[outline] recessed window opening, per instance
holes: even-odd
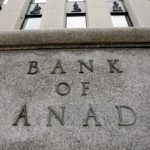
[[[86,20],[85,16],[67,16],[67,22],[66,27],[69,28],[86,28]]]
[[[80,1],[68,0],[66,14],[66,28],[86,28],[86,15],[85,6],[85,2],[81,0]]]
[[[33,17],[29,18],[31,17],[27,18],[29,17],[25,18],[22,28],[24,30],[38,29],[40,28],[41,18],[42,17],[36,17],[38,18],[35,17],[31,18]]]
[[[114,27],[128,27],[133,26],[129,16],[127,10],[124,5],[122,0],[107,0],[108,6],[110,11],[112,22]]]
[[[130,19],[128,15],[128,13],[120,14],[118,15],[117,13],[117,15],[112,13],[111,16],[112,22],[114,27],[128,27],[132,26],[131,20]]]
[[[46,3],[46,0],[33,0],[32,3]]]
[[[42,17],[42,13],[44,5],[43,3],[47,2],[45,1],[47,0],[33,0],[32,3],[31,3],[29,8],[27,12],[22,26],[21,29],[25,30],[38,29],[40,28],[41,21]]]

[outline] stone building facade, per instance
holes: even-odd
[[[144,0],[65,0],[0,0],[0,104],[0,149],[6,150],[150,150],[150,44],[150,0]],[[127,27],[125,28],[114,28],[116,27]]]
[[[129,26],[140,27],[145,27],[150,26],[150,12],[149,14],[150,1],[148,0],[119,0],[61,0],[5,0],[1,0],[0,21],[0,30],[4,31],[7,30],[18,30],[22,28],[25,29],[25,25],[23,24],[28,24],[27,18],[31,24],[32,21],[32,26],[26,28],[34,29],[34,28],[39,29],[60,29],[70,27],[73,25],[67,25],[72,23],[77,22],[77,27],[98,28],[118,26],[126,26],[126,19]],[[75,11],[74,5],[76,1],[77,8]],[[31,12],[34,10],[35,8],[35,12]],[[121,22],[124,25],[120,25]],[[37,2],[38,6],[36,8]],[[34,21],[32,20],[34,17]],[[39,13],[38,11],[39,8]]]

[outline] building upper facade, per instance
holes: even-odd
[[[75,28],[93,28],[114,27],[150,27],[150,1],[148,0],[89,0],[0,0],[0,31],[17,30],[40,29],[52,29]]]

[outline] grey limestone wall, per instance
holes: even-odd
[[[146,28],[118,29],[101,29],[57,30],[3,32],[0,33],[0,149],[15,150],[96,150],[146,150],[150,149],[150,67],[150,29]]]
[[[26,13],[30,5],[31,0],[8,0],[7,4],[3,6],[2,10],[0,10],[0,31],[7,31],[18,30],[20,29],[24,19]],[[47,0],[44,7],[42,17],[40,29],[61,29],[65,28],[66,20],[66,14],[67,0]],[[86,12],[86,16],[87,28],[98,28],[111,27],[113,26],[109,10],[108,5],[106,0],[86,0],[85,2]],[[134,26],[149,27],[150,25],[150,16],[148,12],[149,12],[150,2],[149,0],[124,0],[125,5],[129,13],[129,15]]]
[[[148,0],[142,0],[144,1],[138,0],[125,0],[124,2],[128,10],[129,14],[129,16],[130,16],[134,26],[149,27],[150,25],[150,20],[148,18],[150,17],[149,13],[145,13],[149,11],[150,3],[150,1]]]
[[[3,6],[2,10],[0,12],[0,31],[7,31],[18,30],[20,29],[24,19],[26,13],[29,6],[29,4],[31,0],[8,0],[7,4]]]

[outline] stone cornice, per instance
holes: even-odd
[[[61,46],[66,47],[64,46],[72,47],[76,45],[77,46],[82,47],[82,45],[87,45],[88,47],[93,46],[101,46],[105,47],[118,46],[124,46],[122,45],[134,46],[138,45],[149,46],[150,44],[150,28],[146,27],[141,27],[139,28],[100,28],[74,29],[68,29],[48,30],[38,30],[18,31],[8,31],[0,32],[0,48],[12,47],[36,47],[40,46],[47,47],[57,47]]]

